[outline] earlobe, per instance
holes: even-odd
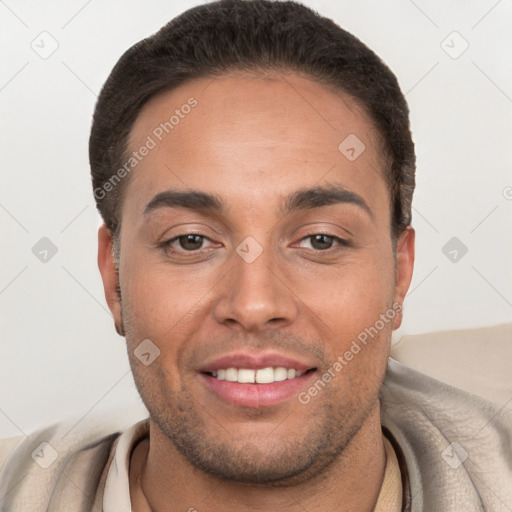
[[[119,324],[116,320],[115,325],[116,332],[121,336],[124,337],[125,335],[124,327],[122,321],[122,319],[120,323]]]
[[[116,330],[120,336],[124,336],[124,331],[121,313],[121,306],[117,289],[118,285],[118,271],[114,263],[114,259],[112,253],[112,233],[103,223],[98,230],[98,265],[103,282],[105,297],[108,306],[113,316]]]
[[[400,235],[397,240],[396,255],[395,288],[394,303],[402,305],[410,285],[412,279],[415,255],[415,230],[409,225]],[[395,316],[393,324],[393,329],[398,329],[402,321],[402,308],[400,308],[400,312]]]

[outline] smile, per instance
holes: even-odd
[[[237,406],[259,408],[283,403],[291,399],[304,389],[318,370],[313,360],[307,361],[274,352],[269,352],[257,354],[246,352],[239,352],[232,354],[228,354],[204,364],[197,369],[200,380],[210,393],[222,402]]]
[[[233,367],[225,369],[221,369],[211,372],[211,376],[219,380],[225,380],[230,382],[247,383],[268,384],[297,378],[301,376],[304,372],[292,368],[288,369],[284,367],[269,367],[258,369],[236,368]]]

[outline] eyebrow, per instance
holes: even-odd
[[[286,215],[296,211],[316,208],[336,204],[352,204],[361,208],[373,219],[372,211],[362,197],[340,185],[334,184],[301,189],[286,197],[281,207],[281,212]],[[161,208],[184,208],[194,210],[202,210],[220,213],[223,209],[222,200],[216,195],[195,190],[189,191],[167,190],[157,194],[146,206],[144,210],[145,215]]]
[[[373,215],[371,209],[361,196],[351,191],[340,185],[334,184],[327,184],[329,185],[320,186],[298,190],[286,199],[282,209],[283,213],[288,214],[298,210],[310,209],[335,204],[352,204],[361,208],[373,219]]]
[[[196,210],[207,210],[219,212],[222,210],[222,202],[217,196],[199,191],[188,191],[166,190],[156,195],[146,206],[144,210],[145,215],[157,209],[165,207],[172,208],[178,207]]]

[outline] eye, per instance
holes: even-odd
[[[164,245],[168,248],[175,249],[181,249],[187,251],[193,251],[197,250],[202,249],[204,244],[205,240],[209,240],[205,236],[197,234],[184,234],[186,235],[181,235],[165,242]]]
[[[316,234],[305,237],[300,241],[300,244],[308,240],[310,241],[309,244],[312,249],[321,251],[330,249],[336,244],[343,246],[348,246],[348,242],[345,240],[338,237],[319,233],[321,234]]]
[[[184,233],[164,241],[159,244],[160,248],[166,256],[176,263],[195,263],[206,260],[213,256],[216,250],[223,247],[222,243],[217,242],[204,235],[197,233]]]

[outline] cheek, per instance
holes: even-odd
[[[388,258],[375,258],[373,251],[366,254],[360,254],[335,270],[326,266],[321,271],[317,268],[315,280],[304,277],[295,280],[299,296],[306,297],[304,315],[308,318],[307,323],[314,323],[329,358],[331,371],[336,377],[332,383],[333,389],[356,396],[374,396],[378,391],[386,369],[390,346],[390,338],[396,311],[393,307],[394,267],[391,252]],[[340,363],[333,369],[334,362]]]
[[[293,283],[298,296],[304,299],[304,304],[322,319],[325,323],[325,327],[330,329],[337,334],[345,333],[354,335],[360,330],[373,324],[391,305],[394,287],[393,263],[391,257],[387,262],[381,255],[380,259],[373,258],[371,254],[360,254],[349,259],[342,265],[336,267],[332,266],[316,267],[313,273],[302,272],[288,277]]]
[[[182,338],[188,334],[198,313],[208,300],[208,295],[214,287],[216,281],[212,275],[199,272],[191,273],[182,268],[158,267],[149,264],[132,266],[127,273],[131,277],[122,285],[123,301],[127,314],[125,322],[132,333],[138,337],[147,338],[154,340],[169,340]]]
[[[181,276],[170,270],[156,270],[149,266],[142,266],[130,269],[130,279],[122,286],[123,300],[123,320],[125,325],[129,356],[133,373],[141,394],[149,403],[156,404],[158,393],[178,392],[182,386],[186,376],[182,363],[182,353],[189,344],[185,342],[192,338],[197,326],[197,313],[208,290],[207,285],[201,279],[192,277],[188,279],[181,272]],[[151,340],[150,351],[158,355],[150,365],[146,366],[135,356],[143,340]]]

